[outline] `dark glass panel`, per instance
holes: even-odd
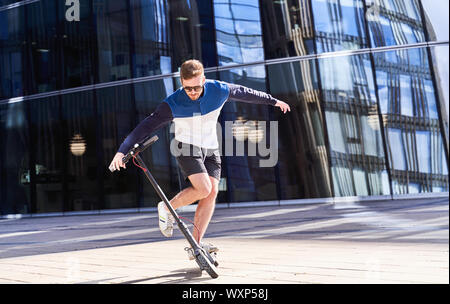
[[[175,158],[171,155],[170,146],[173,135],[170,131],[170,124],[155,133],[160,139],[140,155],[169,200],[179,192],[180,188],[180,179],[178,169]],[[153,112],[160,103],[169,95],[174,92],[174,87],[172,78],[165,79],[135,84],[134,89],[137,113],[137,120],[140,122]],[[142,182],[142,186],[141,207],[156,207],[157,203],[161,200],[156,192],[150,183],[141,172],[139,172]]]
[[[98,201],[100,194],[97,173],[97,169],[99,165],[97,155],[97,142],[95,108],[92,91],[83,91],[77,93],[62,95],[62,118],[65,126],[64,130],[65,146],[65,158],[67,170],[67,205],[64,210],[78,211],[76,210],[95,210],[99,208]]]
[[[36,212],[62,212],[64,199],[63,194],[63,153],[63,135],[61,125],[59,96],[35,100],[29,102],[30,106],[32,143],[34,147],[36,171],[34,181],[36,185]]]
[[[170,45],[171,41],[169,11],[169,5],[168,1],[162,0],[151,1],[137,0],[131,0],[132,31],[135,53],[133,55],[135,62],[135,77],[149,76],[153,75],[171,73],[172,71],[172,62]]]
[[[4,11],[0,11],[0,100],[13,97],[24,95],[24,72],[25,36],[25,26],[24,7],[12,9]]]
[[[62,65],[60,66],[61,84],[62,88],[68,88],[92,84],[95,82],[96,66],[93,60],[96,49],[95,31],[91,17],[92,12],[91,5],[91,1],[79,1],[80,5],[80,21],[74,21],[70,22],[65,19],[65,15],[70,6],[66,6],[64,1],[58,1],[58,7],[59,25],[57,30],[58,40]]]
[[[281,190],[281,199],[295,199],[328,197],[332,196],[332,189],[330,180],[329,163],[325,144],[324,123],[325,118],[321,109],[319,95],[316,65],[313,60],[272,65],[268,65],[268,74],[270,91],[273,96],[290,104],[291,112],[284,114],[276,108],[274,117],[279,123],[279,182]]]
[[[216,37],[214,25],[213,5],[211,0],[198,0],[199,19],[200,23],[198,25],[200,28],[201,35],[202,53],[202,62],[205,67],[214,67],[218,65],[217,60]]]
[[[28,94],[38,93],[52,91],[60,88],[60,84],[58,76],[60,65],[58,50],[58,37],[57,33],[58,19],[58,2],[49,0],[45,0],[25,5],[25,12],[27,35],[26,43],[27,53],[29,57],[25,65],[30,82],[27,93]]]
[[[19,101],[18,103],[0,104],[0,200],[0,214],[5,214],[30,213],[30,164],[29,129],[25,103]]]
[[[192,59],[202,60],[205,67],[216,66],[215,38],[213,30],[212,13],[211,1],[207,0],[168,0],[169,9],[170,27],[172,54],[173,71],[178,71],[178,69],[185,60]]]
[[[286,0],[284,1],[261,1],[261,16],[263,28],[263,32],[264,46],[266,59],[280,58],[294,56],[299,56],[314,53],[314,45],[313,20],[311,13],[310,0]]]
[[[103,163],[99,164],[104,180],[104,194],[103,209],[107,209],[128,208],[137,207],[137,171],[131,162],[127,164],[125,169],[111,173],[108,168],[121,143],[129,133],[135,126],[134,116],[135,110],[131,95],[132,85],[126,85],[100,89],[96,91],[98,110],[99,123],[101,131],[100,145],[103,155]]]
[[[130,69],[130,42],[128,20],[127,1],[123,0],[107,1],[93,0],[93,6],[97,38],[99,82],[106,82],[125,79],[129,79],[131,74]]]
[[[278,124],[275,128],[270,122],[269,105],[259,105],[237,102],[230,100],[223,106],[221,117],[222,127],[225,131],[223,140],[222,157],[226,164],[227,176],[227,189],[230,193],[231,202],[270,200],[278,199],[276,184],[276,178],[275,167],[278,162]],[[267,91],[266,84],[266,74],[264,65],[250,67],[220,72],[220,80],[232,83],[239,84],[261,91]],[[275,132],[272,137],[270,131]]]

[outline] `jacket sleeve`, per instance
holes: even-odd
[[[229,89],[229,100],[232,100],[242,102],[257,104],[261,104],[270,105],[274,106],[278,100],[267,93],[249,88],[241,85],[226,83]]]
[[[142,141],[152,133],[163,127],[169,123],[173,120],[173,115],[171,109],[167,103],[168,102],[163,102],[159,104],[155,111],[138,124],[134,130],[129,134],[120,146],[118,151],[125,154],[137,143]]]

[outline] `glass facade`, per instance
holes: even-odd
[[[130,162],[124,170],[111,174],[107,168],[120,143],[135,126],[153,111],[162,100],[180,86],[178,71],[184,59],[199,58],[205,65],[207,78],[226,81],[265,91],[290,104],[291,112],[285,115],[273,107],[234,102],[226,103],[219,118],[222,149],[222,177],[219,187],[218,203],[289,200],[357,196],[363,197],[448,192],[448,12],[431,0],[266,0],[113,0],[79,0],[79,21],[68,21],[65,14],[70,7],[64,1],[41,0],[37,1],[0,1],[0,214],[61,212],[91,210],[155,207],[159,198],[140,171]],[[174,134],[167,127],[156,132],[160,140],[142,155],[169,199],[185,186],[169,146]]]

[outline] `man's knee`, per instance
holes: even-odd
[[[214,197],[216,197],[217,196],[219,191],[218,186],[218,184],[216,183],[212,183],[211,191],[210,192],[209,196]]]
[[[212,187],[211,186],[211,185],[203,185],[196,188],[199,198],[200,199],[202,199],[208,197],[210,195]]]
[[[202,199],[210,195],[211,192],[213,188],[213,186],[210,180],[206,177],[207,178],[203,178],[196,180],[196,181],[193,185],[193,186],[196,191],[199,198],[200,199]]]

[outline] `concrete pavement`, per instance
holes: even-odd
[[[219,246],[219,278],[211,279],[206,272],[200,272],[195,262],[188,260],[184,248],[187,244],[180,231],[176,229],[172,238],[166,239],[159,233],[156,212],[15,219],[0,219],[0,283],[114,283],[137,284],[171,283],[234,284],[249,283],[253,284],[348,283],[449,283],[449,238],[448,198],[395,200],[347,203],[216,209],[205,240]],[[182,217],[193,219],[193,212],[181,212]]]

